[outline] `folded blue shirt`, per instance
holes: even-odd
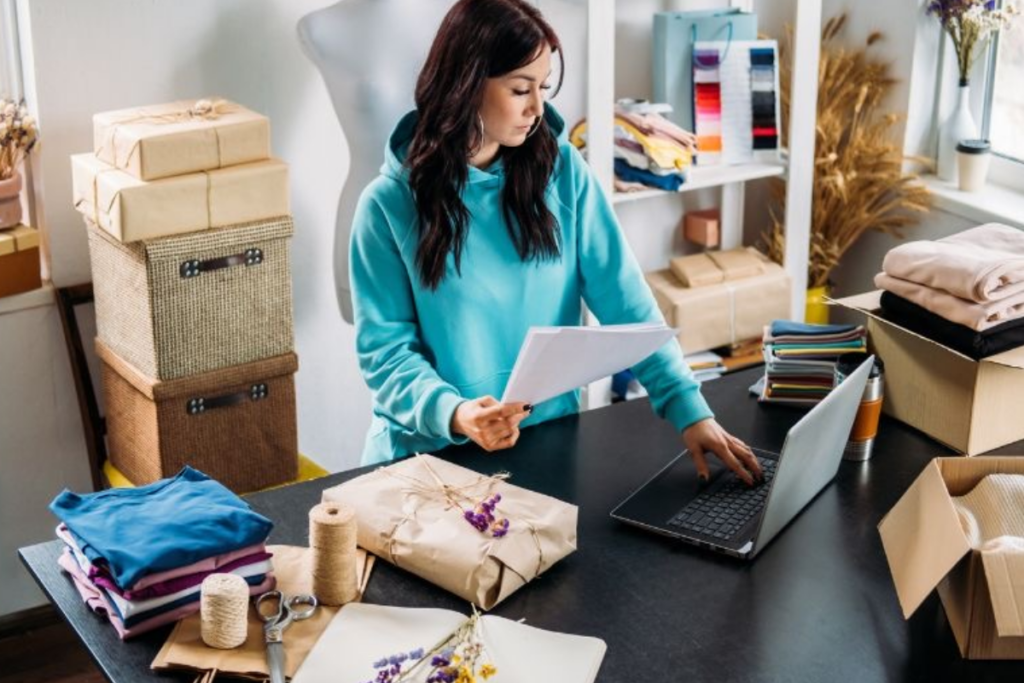
[[[270,520],[251,510],[248,504],[221,484],[195,469],[186,466],[177,476],[135,488],[111,489],[89,494],[77,494],[65,489],[50,505],[50,510],[61,519],[82,543],[81,548],[92,563],[105,563],[118,586],[128,589],[145,575],[177,568],[211,557],[265,541],[273,525]]]

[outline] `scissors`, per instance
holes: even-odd
[[[255,606],[260,619],[264,622],[264,630],[268,664],[271,683],[285,683],[285,655],[283,641],[283,632],[292,622],[306,619],[312,616],[318,605],[316,597],[311,595],[301,595],[287,596],[280,591],[275,590],[264,593],[257,598]],[[276,605],[276,611],[267,613],[261,608],[264,603]]]

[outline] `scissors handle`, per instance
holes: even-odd
[[[287,607],[285,598],[281,591],[273,590],[264,593],[257,597],[255,606],[260,619],[266,623],[273,623],[281,621],[285,614]],[[262,606],[265,602],[270,602],[275,601],[276,608],[274,612],[267,613],[263,611]]]
[[[317,597],[310,595],[294,595],[288,601],[288,608],[293,620],[302,620],[308,618],[313,615],[318,605]]]

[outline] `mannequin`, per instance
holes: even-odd
[[[417,77],[442,19],[452,4],[452,0],[342,0],[335,4],[304,16],[297,25],[302,50],[318,69],[325,83],[349,146],[351,157],[349,172],[338,203],[334,249],[334,269],[337,297],[343,320],[352,324],[353,317],[349,277],[349,244],[352,219],[360,193],[378,174],[388,137],[403,114],[414,108],[414,94]]]

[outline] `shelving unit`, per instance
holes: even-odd
[[[809,244],[817,94],[817,72],[820,52],[821,0],[797,0],[793,39],[793,65],[787,163],[755,163],[731,166],[696,167],[691,170],[690,182],[683,186],[682,192],[720,187],[722,248],[733,248],[742,244],[745,183],[750,180],[785,175],[787,180],[786,213],[786,251],[784,265],[792,280],[791,318],[803,320],[805,306]],[[657,190],[622,193],[613,192],[615,78],[615,0],[588,0],[587,82],[588,161],[602,186],[615,205],[680,194]],[[748,7],[750,3],[733,0],[722,5]]]
[[[692,168],[689,181],[679,193],[656,190],[621,193],[614,192],[614,105],[617,98],[615,83],[616,0],[587,0],[587,81],[588,161],[602,187],[615,206],[680,194],[699,189],[720,188],[721,246],[726,249],[742,246],[745,182],[761,178],[785,175],[787,183],[785,224],[786,242],[784,265],[792,281],[791,319],[803,320],[806,297],[814,158],[817,92],[822,6],[821,0],[796,0],[796,15],[793,22],[793,60],[788,140],[789,147],[785,162]],[[610,401],[610,379],[589,385],[584,403],[593,409]],[[723,7],[737,6],[750,10],[750,1],[730,0]],[[666,265],[672,255],[665,254]]]

